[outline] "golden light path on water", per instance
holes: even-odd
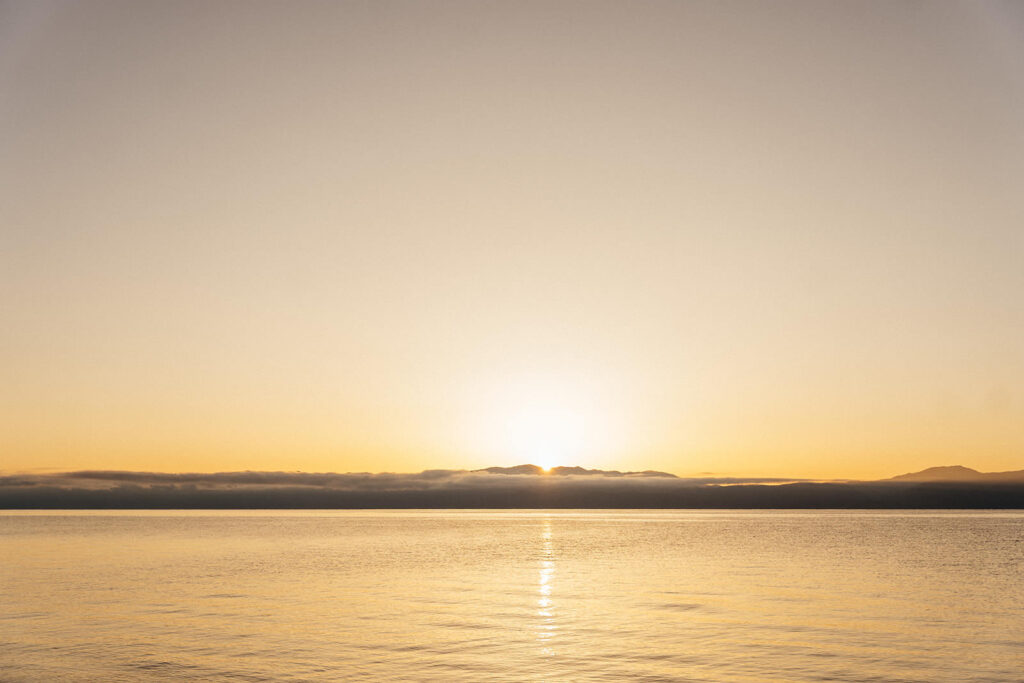
[[[538,592],[539,596],[537,603],[538,607],[537,614],[539,618],[537,629],[537,638],[542,647],[543,655],[555,655],[554,642],[557,629],[555,621],[552,593],[553,585],[552,581],[555,574],[555,560],[552,536],[552,527],[550,518],[545,518],[542,524],[541,543],[541,557],[539,564]]]

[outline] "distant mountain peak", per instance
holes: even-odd
[[[887,481],[920,482],[1012,482],[1024,480],[1024,471],[985,473],[960,465],[931,467],[918,472],[904,474],[893,477]]]
[[[950,466],[940,466],[932,467],[916,472],[899,475],[891,478],[891,480],[900,481],[960,481],[976,479],[983,475],[976,470],[959,465],[952,465]]]

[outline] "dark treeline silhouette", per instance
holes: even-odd
[[[256,509],[571,508],[740,508],[997,509],[1024,509],[1024,484],[945,482],[802,482],[768,485],[755,483],[728,485],[706,483],[702,480],[659,478],[513,476],[436,471],[419,475],[330,475],[341,480],[318,480],[329,475],[294,475],[317,484],[296,485],[281,473],[239,473],[224,475],[147,475],[143,473],[78,473],[78,477],[51,480],[46,477],[0,477],[0,509]]]

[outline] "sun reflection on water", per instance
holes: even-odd
[[[539,567],[537,611],[538,620],[537,633],[537,638],[542,647],[542,653],[546,655],[554,655],[553,642],[557,628],[555,623],[553,602],[551,597],[553,586],[552,582],[555,572],[555,562],[552,535],[551,519],[544,519],[542,526],[542,540]]]

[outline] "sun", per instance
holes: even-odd
[[[508,446],[512,455],[522,462],[534,464],[549,472],[553,467],[570,464],[579,456],[583,445],[585,432],[583,417],[578,413],[563,406],[539,403],[525,407],[510,417],[507,427]]]
[[[620,404],[621,391],[613,391],[610,381],[598,381],[596,372],[582,377],[562,369],[550,368],[544,371],[510,371],[498,368],[493,375],[481,378],[479,388],[470,394],[465,413],[467,443],[483,464],[491,466],[498,457],[507,466],[532,464],[547,472],[559,466],[578,466],[622,469],[613,466],[624,450],[628,409]]]

